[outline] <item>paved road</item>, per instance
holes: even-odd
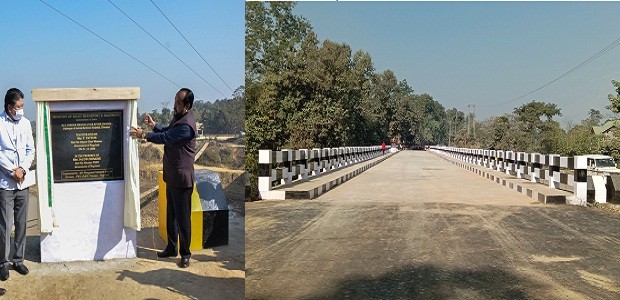
[[[543,205],[518,193],[455,166],[425,151],[404,151],[315,200],[309,201],[267,201],[246,204],[246,298],[339,299],[343,298],[362,299],[620,299],[620,215],[589,208],[561,205]]]

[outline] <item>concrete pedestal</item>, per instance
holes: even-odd
[[[51,234],[41,234],[41,262],[47,262],[102,260],[117,258],[135,258],[137,251],[137,242],[136,231],[123,227],[124,195],[124,181],[105,181],[103,182],[88,182],[56,184],[54,188],[54,213],[57,225]]]

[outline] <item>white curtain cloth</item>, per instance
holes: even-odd
[[[37,102],[37,132],[36,137],[37,177],[39,209],[39,225],[41,233],[51,233],[57,224],[54,219],[53,206],[53,172],[51,159],[52,155],[49,106],[47,102]]]
[[[124,220],[124,226],[133,229],[137,231],[141,230],[140,201],[139,170],[139,163],[138,140],[130,137],[128,133],[129,129],[128,127],[126,131],[127,141],[127,155],[124,173],[125,173],[125,197]],[[127,110],[129,117],[129,126],[133,127],[137,127],[137,100],[129,100]]]

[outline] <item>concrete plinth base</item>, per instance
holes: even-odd
[[[54,188],[53,206],[55,219],[58,226],[50,234],[42,233],[41,238],[41,262],[50,262],[100,260],[119,258],[135,258],[137,251],[137,242],[136,231],[124,227],[124,181],[104,181],[102,182],[88,182],[56,184]]]

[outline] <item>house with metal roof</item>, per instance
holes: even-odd
[[[592,132],[596,135],[614,136],[613,135],[613,129],[616,128],[620,128],[620,120],[608,120],[603,124],[599,126],[593,126],[592,128]]]

